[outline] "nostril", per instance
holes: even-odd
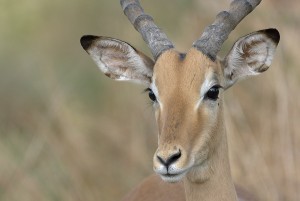
[[[169,157],[169,158],[166,163],[168,164],[166,165],[169,165],[177,161],[181,156],[181,151],[179,150],[178,152]]]
[[[160,162],[161,163],[166,166],[167,166],[166,163],[166,161],[164,159],[157,155],[157,157]]]
[[[181,150],[177,150],[179,151],[173,154],[167,158],[165,159],[161,157],[158,155],[157,156],[157,157],[160,162],[161,163],[167,167],[171,164],[177,161],[181,156]]]

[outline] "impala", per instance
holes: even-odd
[[[146,85],[149,97],[153,102],[158,129],[158,147],[153,158],[153,167],[156,174],[151,176],[125,197],[125,200],[137,200],[146,201],[155,200],[220,201],[246,200],[246,198],[233,183],[230,170],[227,141],[223,113],[223,92],[239,80],[249,76],[257,75],[267,70],[271,63],[275,50],[280,38],[279,32],[272,28],[254,32],[238,39],[224,59],[218,59],[217,54],[230,33],[244,17],[250,13],[262,0],[234,0],[230,5],[230,9],[219,13],[213,23],[206,28],[200,38],[195,41],[187,53],[181,53],[175,50],[174,46],[164,33],[155,25],[153,19],[149,15],[145,14],[138,0],[121,0],[121,5],[125,14],[143,38],[151,50],[154,60],[153,60],[124,41],[107,37],[86,35],[81,38],[81,45],[93,59],[104,74],[112,79],[137,82]]]

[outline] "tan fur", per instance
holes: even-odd
[[[140,184],[121,200],[124,201],[185,201],[185,196],[184,187],[182,182],[175,183],[171,183],[163,182],[159,176],[154,174],[153,174],[148,177]],[[235,186],[238,195],[239,201],[256,201],[256,198],[244,189],[239,186]]]
[[[182,182],[175,183],[175,184],[163,182],[157,175],[152,175],[125,197],[124,201],[165,201],[169,200],[176,201],[193,201],[197,200],[214,201],[218,200],[227,201],[236,200],[236,195],[235,188],[231,179],[230,168],[228,157],[227,143],[225,130],[223,122],[222,95],[218,101],[218,110],[216,118],[212,118],[210,111],[203,107],[196,111],[193,106],[199,99],[199,95],[200,87],[203,83],[207,74],[213,73],[221,86],[223,73],[222,67],[220,62],[213,62],[197,50],[191,49],[187,54],[184,60],[180,60],[179,53],[173,50],[166,52],[157,62],[154,68],[154,81],[160,95],[159,100],[162,105],[163,109],[158,106],[156,108],[156,114],[159,131],[159,142],[158,151],[167,156],[173,151],[174,147],[179,146],[184,154],[180,159],[180,167],[185,167],[191,159],[190,157],[195,157],[195,167],[191,168],[189,172]],[[244,191],[238,187],[239,200],[254,200]],[[154,167],[156,162],[154,155]]]
[[[195,49],[191,49],[187,54],[184,60],[181,60],[178,53],[172,50],[165,53],[159,59],[154,67],[154,73],[153,80],[158,89],[160,103],[163,107],[157,106],[156,114],[159,132],[159,145],[156,154],[167,158],[175,148],[181,149],[181,156],[176,163],[176,167],[180,169],[188,169],[187,175],[184,179],[184,184],[186,195],[186,200],[191,201],[203,199],[208,200],[235,200],[236,198],[234,187],[231,179],[227,147],[227,142],[223,123],[222,96],[216,102],[203,99],[201,106],[197,109],[194,108],[199,100],[201,87],[207,78],[208,80],[213,75],[217,85],[222,85],[222,69],[219,62],[214,62]],[[161,165],[154,154],[154,170]]]
[[[138,186],[127,195],[122,201],[170,201],[168,200],[175,201],[181,201],[185,200],[185,194],[182,182],[174,183],[169,183],[162,181],[160,177],[157,175],[153,174],[147,178]]]
[[[273,28],[252,33],[239,39],[223,61],[213,61],[196,48],[191,48],[185,56],[172,49],[163,52],[155,63],[150,59],[125,42],[115,39],[91,36],[84,36],[81,41],[83,46],[103,72],[111,78],[118,80],[131,80],[146,84],[150,87],[151,99],[155,100],[154,105],[158,129],[158,147],[153,157],[154,171],[166,182],[179,182],[175,184],[165,183],[155,175],[148,178],[125,198],[126,201],[145,201],[149,200],[164,201],[168,200],[177,201],[181,200],[192,201],[235,201],[239,195],[239,200],[252,200],[239,190],[237,195],[231,176],[228,154],[227,139],[224,123],[223,110],[223,91],[242,78],[258,74],[266,70],[271,63],[279,37],[279,32]],[[208,90],[219,87],[219,93],[217,98],[208,98]]]

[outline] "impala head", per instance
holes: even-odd
[[[150,48],[154,57],[154,61],[127,43],[123,41],[107,37],[89,36],[83,36],[80,41],[83,47],[93,59],[104,74],[113,79],[134,81],[146,85],[149,97],[153,101],[158,127],[158,147],[153,159],[155,172],[159,174],[164,180],[172,182],[178,181],[188,173],[192,174],[194,169],[203,167],[213,154],[220,142],[224,138],[223,111],[222,107],[223,97],[223,92],[239,80],[248,76],[257,75],[267,70],[271,63],[277,45],[279,41],[279,32],[275,29],[268,29],[255,32],[238,39],[224,59],[218,60],[217,54],[230,33],[242,19],[254,9],[260,2],[259,0],[254,1],[236,0],[231,3],[229,11],[219,13],[214,23],[206,28],[202,35],[187,53],[180,53],[175,50],[174,46],[154,23],[152,18],[143,12],[138,0],[121,0],[121,4],[125,13],[133,25],[141,34],[143,38]]]

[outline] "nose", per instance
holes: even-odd
[[[171,164],[176,162],[181,156],[181,150],[179,149],[174,152],[170,154],[167,154],[157,153],[157,156],[156,156],[159,162],[164,165],[164,166],[168,168]]]

